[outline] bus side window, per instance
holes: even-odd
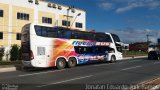
[[[83,35],[82,38],[86,40],[94,40],[94,34],[90,32],[85,32],[81,35]]]
[[[58,38],[62,38],[69,39],[71,38],[71,31],[66,29],[58,29],[57,32],[58,30],[57,34],[58,32]]]
[[[65,30],[63,34],[63,37],[67,39],[70,39],[71,37],[71,31],[69,30]]]
[[[85,53],[83,51],[83,48],[81,46],[79,49],[79,53],[81,54]]]
[[[42,36],[42,27],[40,26],[35,26],[35,29],[37,36]]]
[[[50,37],[56,38],[57,36],[57,31],[56,30],[52,28],[48,28],[47,31],[47,36]]]
[[[46,27],[41,27],[42,33],[42,35],[40,36],[47,37],[48,36],[48,32]]]
[[[71,34],[71,38],[74,39],[82,39],[83,37],[82,36],[83,34],[79,31],[72,31]]]

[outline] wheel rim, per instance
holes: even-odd
[[[75,67],[76,65],[77,64],[75,59],[74,58],[70,58],[68,62],[68,65],[71,69],[71,67]]]
[[[63,61],[59,61],[59,63],[58,63],[60,67],[64,67],[64,62]]]
[[[74,60],[71,60],[70,63],[72,65],[74,65]]]

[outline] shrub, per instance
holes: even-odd
[[[10,55],[10,60],[12,61],[16,61],[18,58],[18,52],[19,46],[15,44],[11,46]]]
[[[4,48],[0,48],[0,60],[1,62],[4,55]]]

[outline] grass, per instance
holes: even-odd
[[[141,56],[147,56],[147,52],[139,51],[123,51],[123,56],[126,57]]]

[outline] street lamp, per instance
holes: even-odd
[[[69,17],[68,19],[69,15],[69,10],[74,9],[74,6],[70,6],[67,10],[67,29],[69,26],[69,22],[68,24],[69,20],[68,21]]]
[[[72,27],[74,22],[75,22],[76,18],[82,14],[80,13],[78,13],[75,18],[70,27],[71,28]]]

